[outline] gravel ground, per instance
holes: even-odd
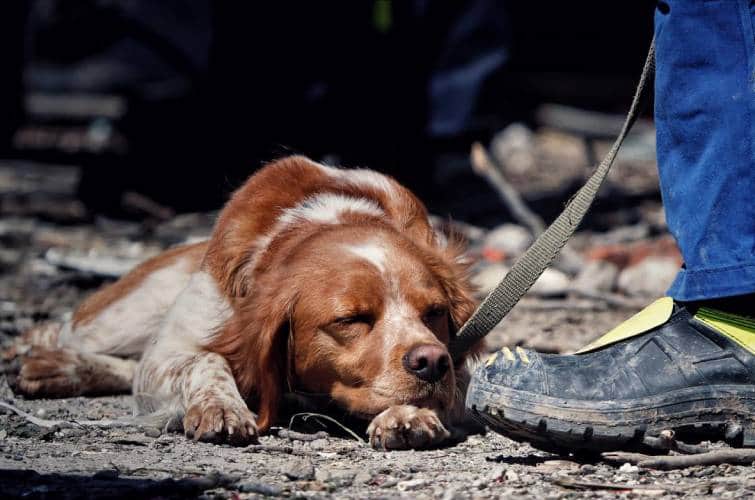
[[[267,496],[365,498],[487,498],[510,497],[555,498],[636,496],[733,498],[754,495],[755,471],[751,466],[699,466],[677,471],[655,471],[634,466],[550,455],[493,433],[472,436],[457,445],[429,451],[377,452],[352,439],[330,436],[304,440],[283,431],[262,437],[259,445],[241,448],[191,442],[179,434],[162,434],[138,428],[98,429],[88,427],[42,428],[0,407],[0,498],[68,498],[91,497],[157,498],[194,497],[248,498]],[[131,261],[138,261],[188,237],[206,235],[214,218],[212,214],[185,215],[166,221],[148,220],[138,223],[86,217],[63,181],[49,182],[49,194],[38,193],[45,175],[33,178],[34,196],[23,194],[23,177],[14,176],[19,169],[5,168],[0,176],[0,340],[7,341],[36,322],[58,318]],[[608,308],[600,301],[581,300],[562,295],[553,299],[526,298],[488,338],[490,350],[518,344],[549,352],[567,352],[577,349],[633,313],[635,309]],[[14,363],[0,362],[0,401],[11,404],[39,418],[58,420],[117,418],[131,414],[131,396],[26,401],[13,394],[8,383]],[[587,248],[591,241],[584,233],[575,238]]]
[[[41,428],[0,409],[0,496],[32,498],[117,497],[171,497],[254,498],[263,496],[367,498],[485,498],[512,497],[548,498],[657,496],[662,498],[715,496],[734,498],[755,493],[755,470],[748,466],[708,466],[668,472],[639,469],[628,464],[614,464],[550,455],[493,433],[472,436],[458,445],[430,451],[377,452],[352,439],[328,436],[305,442],[281,435],[262,436],[259,446],[240,448],[192,442],[179,434],[155,435],[142,429]],[[569,307],[568,301],[553,309],[553,301],[526,300],[489,337],[490,348],[512,344],[534,345],[547,351],[567,351],[577,347],[632,312]],[[35,416],[55,420],[115,418],[131,414],[131,396],[27,401],[14,396],[3,377],[0,381],[0,398]]]
[[[366,498],[483,498],[516,497],[547,498],[656,496],[661,498],[710,496],[734,498],[755,493],[755,471],[749,466],[708,466],[668,472],[641,469],[629,465],[574,461],[570,458],[553,456],[492,433],[471,437],[456,446],[429,451],[377,452],[352,439],[329,437],[304,442],[276,436],[262,437],[260,445],[241,448],[191,442],[178,433],[152,437],[137,429],[42,429],[15,415],[0,415],[0,493],[4,498],[151,497],[205,496],[215,498],[268,496]],[[131,397],[115,397],[28,401],[14,400],[15,405],[33,414],[47,419],[108,418],[129,414]]]

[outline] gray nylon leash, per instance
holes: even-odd
[[[488,334],[513,308],[552,262],[579,225],[591,206],[603,181],[606,177],[625,138],[638,116],[647,97],[648,81],[653,78],[655,67],[655,44],[653,38],[629,111],[619,134],[608,153],[600,163],[595,171],[566,206],[564,210],[517,261],[496,287],[482,302],[474,313],[460,329],[449,347],[452,356],[455,361],[474,344]]]

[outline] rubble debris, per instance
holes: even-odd
[[[673,281],[679,271],[679,265],[676,259],[668,257],[650,257],[640,262],[623,270],[618,277],[617,284],[619,290],[631,296],[654,297],[658,297],[663,296]]]

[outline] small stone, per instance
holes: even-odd
[[[401,491],[408,491],[415,490],[423,488],[429,484],[429,481],[422,479],[410,479],[412,480],[407,480],[399,482],[396,487]]]
[[[329,443],[330,442],[326,439],[316,439],[308,443],[310,448],[315,449],[322,449],[328,447]]]
[[[483,247],[497,250],[508,256],[518,256],[525,252],[531,244],[533,240],[531,233],[524,227],[512,224],[503,224],[489,232],[484,241]]]
[[[618,471],[622,473],[635,473],[639,472],[639,467],[635,465],[633,465],[627,462],[628,463],[624,463],[621,467],[619,467]]]
[[[353,483],[357,472],[350,470],[335,470],[317,469],[314,473],[314,478],[323,483],[327,483],[335,487],[348,487]]]
[[[0,440],[2,440],[6,438],[7,436],[7,431],[4,429],[0,429]]]
[[[159,438],[162,434],[161,430],[159,428],[153,427],[148,427],[144,429],[144,432],[145,436],[152,438]]]
[[[284,493],[283,489],[277,486],[254,482],[241,482],[236,484],[236,488],[239,492],[246,493],[255,493],[267,496],[280,496]]]
[[[38,408],[35,413],[37,417],[42,418],[46,418],[47,414],[48,414],[46,409],[42,408]]]
[[[532,287],[530,292],[540,296],[547,297],[563,295],[567,292],[571,282],[570,278],[564,273],[552,268],[547,268]]]
[[[705,477],[716,474],[717,472],[715,468],[716,467],[709,466],[701,468],[692,474],[696,477]]]
[[[331,473],[326,469],[321,469],[321,468],[316,470],[315,474],[315,478],[317,481],[324,482],[328,482],[331,478]]]
[[[315,468],[312,462],[308,460],[302,460],[300,461],[293,461],[283,473],[288,479],[293,481],[300,480],[311,480],[315,478]]]
[[[484,267],[478,272],[473,275],[472,280],[472,284],[478,289],[479,293],[485,295],[489,293],[494,289],[509,270],[509,267],[502,264],[493,264]]]
[[[520,479],[518,474],[512,470],[510,469],[509,469],[505,471],[504,477],[507,483],[515,483],[519,482]]]
[[[463,497],[459,494],[459,490],[456,488],[449,488],[451,489],[447,489],[443,495],[442,500],[456,500]]]
[[[359,484],[367,484],[373,481],[374,475],[371,471],[365,470],[363,469],[358,472],[354,478],[354,483]]]
[[[591,464],[582,464],[584,465],[580,466],[580,471],[586,474],[591,474],[596,472],[597,471],[597,467]]]
[[[472,484],[472,488],[482,490],[487,488],[489,484],[487,480],[485,479],[477,479],[479,480],[475,480]]]
[[[637,296],[656,297],[664,295],[667,288],[671,285],[679,270],[679,265],[676,259],[669,257],[650,257],[634,265],[623,270],[619,275],[617,282],[619,289],[629,295]]]
[[[537,166],[537,162],[535,154],[536,148],[536,136],[527,126],[521,123],[513,123],[495,135],[491,142],[491,149],[494,155],[513,173],[522,174],[533,171]]]
[[[371,484],[373,484],[382,488],[390,488],[398,484],[398,479],[392,476],[388,475],[381,475],[374,478]]]
[[[491,482],[501,482],[504,478],[506,471],[506,467],[502,466],[498,466],[493,468],[487,479]]]
[[[608,292],[612,291],[615,287],[619,272],[618,266],[611,262],[602,260],[587,261],[573,282],[572,287],[577,290],[590,291]]]

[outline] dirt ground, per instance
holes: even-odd
[[[147,435],[142,429],[40,428],[13,414],[0,414],[0,496],[5,498],[158,497],[256,498],[261,496],[367,498],[488,498],[511,497],[550,498],[585,498],[653,496],[665,498],[714,496],[720,498],[734,498],[755,493],[755,470],[749,466],[701,466],[669,472],[639,469],[634,466],[553,456],[493,433],[472,436],[458,445],[430,451],[381,452],[373,450],[354,439],[323,437],[310,441],[300,441],[284,435],[261,437],[260,445],[241,448],[193,442],[179,434]],[[545,331],[577,338],[592,329],[603,330],[616,322],[619,311],[556,311],[544,313],[531,303],[513,313],[493,339],[505,340],[507,329],[535,337]],[[131,414],[131,396],[28,401],[15,397],[3,380],[1,398],[37,417],[58,420],[114,418]]]
[[[281,430],[261,438],[260,444],[241,448],[192,442],[180,434],[137,428],[100,429],[88,427],[43,428],[0,407],[0,498],[69,498],[92,497],[153,498],[195,497],[216,498],[253,498],[265,496],[325,498],[478,498],[527,497],[531,498],[702,497],[732,498],[755,495],[755,470],[750,466],[699,466],[676,471],[657,471],[619,463],[610,463],[550,455],[493,433],[472,436],[459,444],[430,451],[380,452],[371,449],[355,439],[319,434],[316,440]],[[36,322],[62,317],[83,297],[136,262],[186,238],[206,236],[214,214],[190,214],[162,221],[148,218],[139,223],[87,217],[70,193],[71,179],[43,177],[26,168],[23,177],[12,167],[0,168],[0,342],[6,342]],[[553,297],[527,297],[488,338],[488,349],[521,345],[552,352],[567,352],[577,349],[637,310],[631,305],[621,308],[561,293]],[[0,363],[0,399],[38,418],[61,420],[116,418],[131,415],[131,396],[50,400],[26,400],[13,394],[9,385],[14,369],[13,363]]]

